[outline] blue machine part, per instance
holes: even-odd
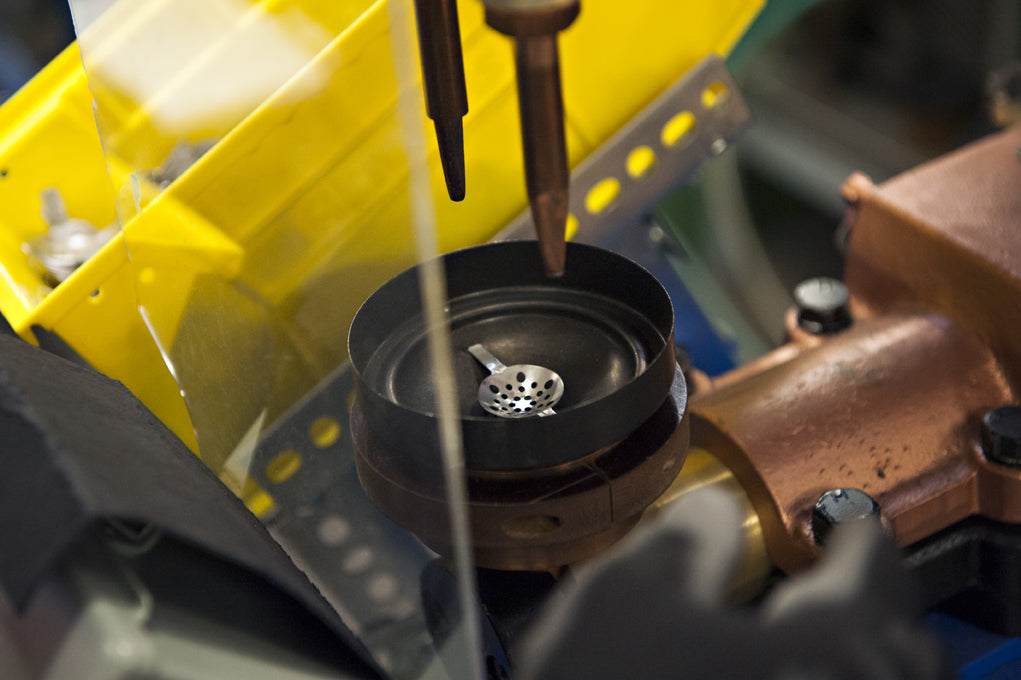
[[[1021,639],[994,634],[942,612],[934,612],[926,616],[926,624],[942,644],[957,670],[961,680],[1003,680],[1021,678]]]

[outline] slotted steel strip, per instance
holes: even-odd
[[[641,220],[673,189],[694,180],[702,163],[726,150],[753,117],[737,86],[720,57],[710,54],[698,63],[573,171],[570,184],[570,214],[578,220],[578,230],[572,240],[594,244],[615,230]],[[494,241],[535,238],[530,212],[526,210],[494,237]],[[600,203],[598,193],[613,195],[613,182],[617,182],[617,194],[600,210],[592,210],[585,204],[590,201]],[[650,158],[649,151],[655,159],[645,173],[636,175],[628,167],[643,167],[639,160]]]

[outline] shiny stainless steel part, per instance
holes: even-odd
[[[116,232],[116,227],[109,227],[101,230],[88,221],[69,217],[65,203],[58,189],[50,187],[41,191],[42,216],[49,228],[46,232],[33,238],[25,245],[25,249],[35,267],[40,270],[47,285],[54,287],[66,279],[109,241]]]
[[[564,385],[562,378],[555,372],[545,367],[529,364],[505,365],[480,344],[474,344],[466,350],[492,373],[479,386],[478,399],[481,406],[489,413],[504,418],[543,417],[556,414],[552,407],[563,397]]]
[[[700,165],[706,159],[720,155],[751,120],[751,114],[723,60],[713,54],[704,58],[571,172],[568,211],[578,222],[577,234],[570,240],[593,244],[616,229],[644,218],[669,191],[693,180]],[[494,241],[529,239],[534,230],[530,212],[525,211],[494,237]],[[590,211],[586,204],[590,191],[616,181],[618,194],[601,209]]]

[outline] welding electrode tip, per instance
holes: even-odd
[[[580,8],[578,2],[558,2],[549,7],[544,3],[496,3],[483,0],[486,7],[486,20],[489,25],[515,39],[515,60],[526,188],[545,270],[550,277],[563,276],[567,249],[565,241],[568,206],[569,171],[560,76],[559,52],[557,42],[558,32],[568,27],[578,15]]]
[[[549,276],[563,275],[566,249],[564,242],[568,209],[569,168],[567,153],[556,34],[518,38],[516,42],[516,68],[517,72],[526,186],[537,237],[540,243],[545,268]]]
[[[434,122],[441,163],[450,198],[455,201],[463,200],[465,193],[465,168],[462,118],[468,112],[468,106],[456,0],[414,0],[427,114]]]
[[[434,121],[440,158],[448,193],[451,200],[460,202],[465,196],[465,169],[463,131],[463,125],[461,117],[457,116],[442,120],[438,119]]]
[[[566,189],[549,191],[530,198],[530,206],[545,269],[548,276],[557,277],[563,275],[565,269],[566,251],[565,233],[568,210],[568,195]]]

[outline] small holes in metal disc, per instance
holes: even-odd
[[[563,392],[563,386],[558,377],[549,369],[527,365],[516,365],[494,374],[479,386],[478,403],[486,411],[494,415],[511,418],[521,418],[539,415],[550,415]]]

